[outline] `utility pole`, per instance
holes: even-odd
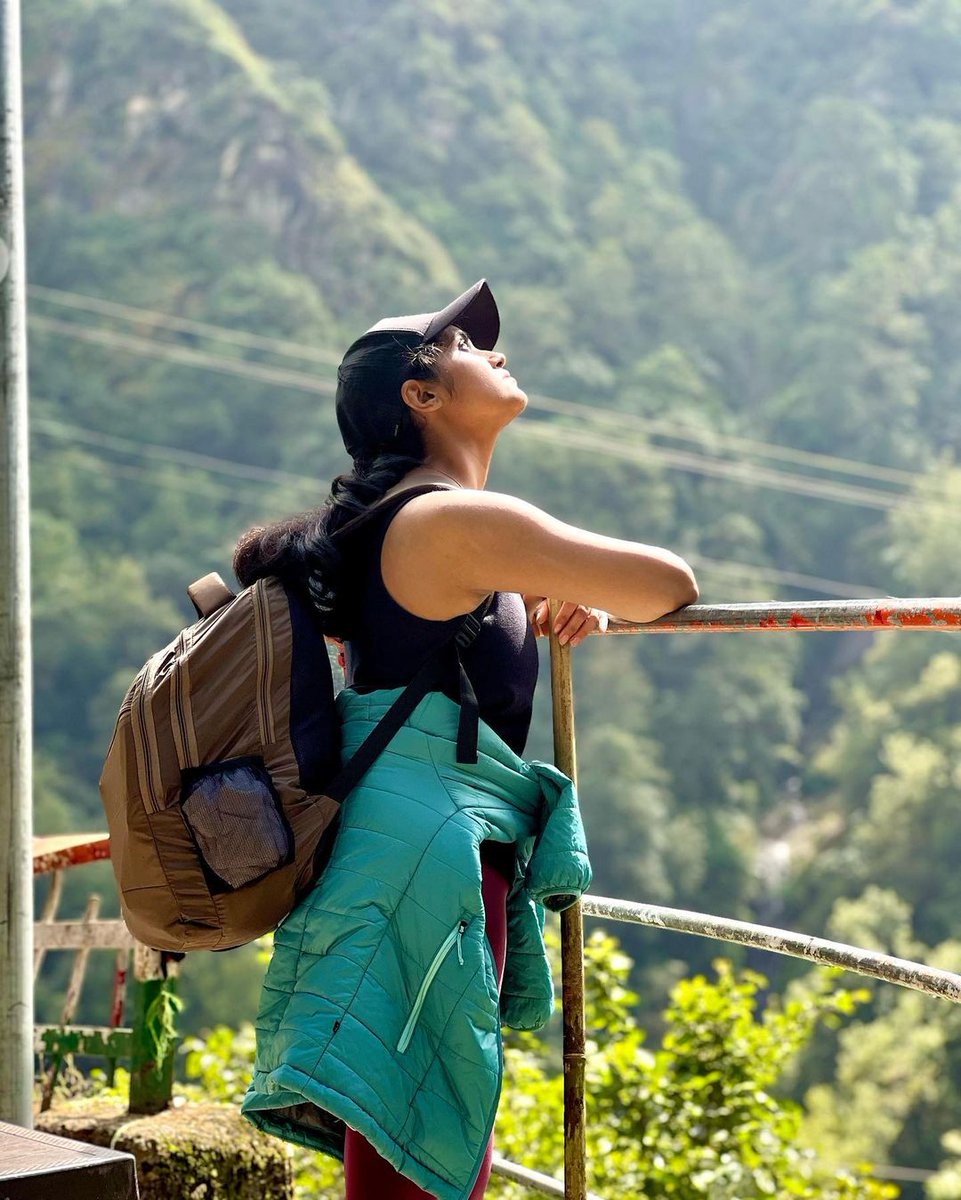
[[[32,1128],[33,1040],[33,984],[32,961],[33,913],[31,857],[32,815],[32,736],[28,456],[27,433],[27,379],[20,10],[18,0],[0,0],[0,221],[0,1119]]]

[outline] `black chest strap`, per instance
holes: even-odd
[[[474,642],[481,630],[481,624],[493,601],[493,592],[474,612],[467,614],[451,637],[430,654],[402,693],[327,789],[327,795],[341,803],[358,783],[427,693],[437,688],[442,678],[445,655],[448,646],[453,643],[458,664],[460,708],[458,726],[456,759],[458,763],[476,764],[479,727],[479,708],[475,692],[463,664],[462,652]]]

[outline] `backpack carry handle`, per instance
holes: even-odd
[[[204,619],[237,597],[229,587],[217,572],[212,572],[188,585],[187,593],[199,618]]]

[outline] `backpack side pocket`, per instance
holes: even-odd
[[[231,890],[254,882],[292,859],[293,837],[269,774],[261,757],[248,756],[185,770],[182,777],[181,804],[182,813],[207,867]]]

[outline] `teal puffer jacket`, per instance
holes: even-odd
[[[441,693],[430,693],[342,806],[341,823],[331,860],[317,885],[277,929],[257,1021],[257,1062],[241,1111],[259,1128],[342,1158],[345,1124],[359,1131],[395,1168],[441,1200],[465,1200],[477,1176],[495,1118],[502,1077],[501,1023],[520,1029],[539,1029],[553,1010],[553,990],[542,937],[543,905],[558,911],[576,901],[592,877],[573,783],[553,766],[520,758],[482,721],[476,766],[456,763],[457,705]],[[500,996],[484,925],[479,847],[485,839],[516,844],[517,877],[508,902],[508,946],[504,980]],[[353,753],[400,692],[393,690],[359,695],[347,689],[337,699],[343,722],[345,758]]]

